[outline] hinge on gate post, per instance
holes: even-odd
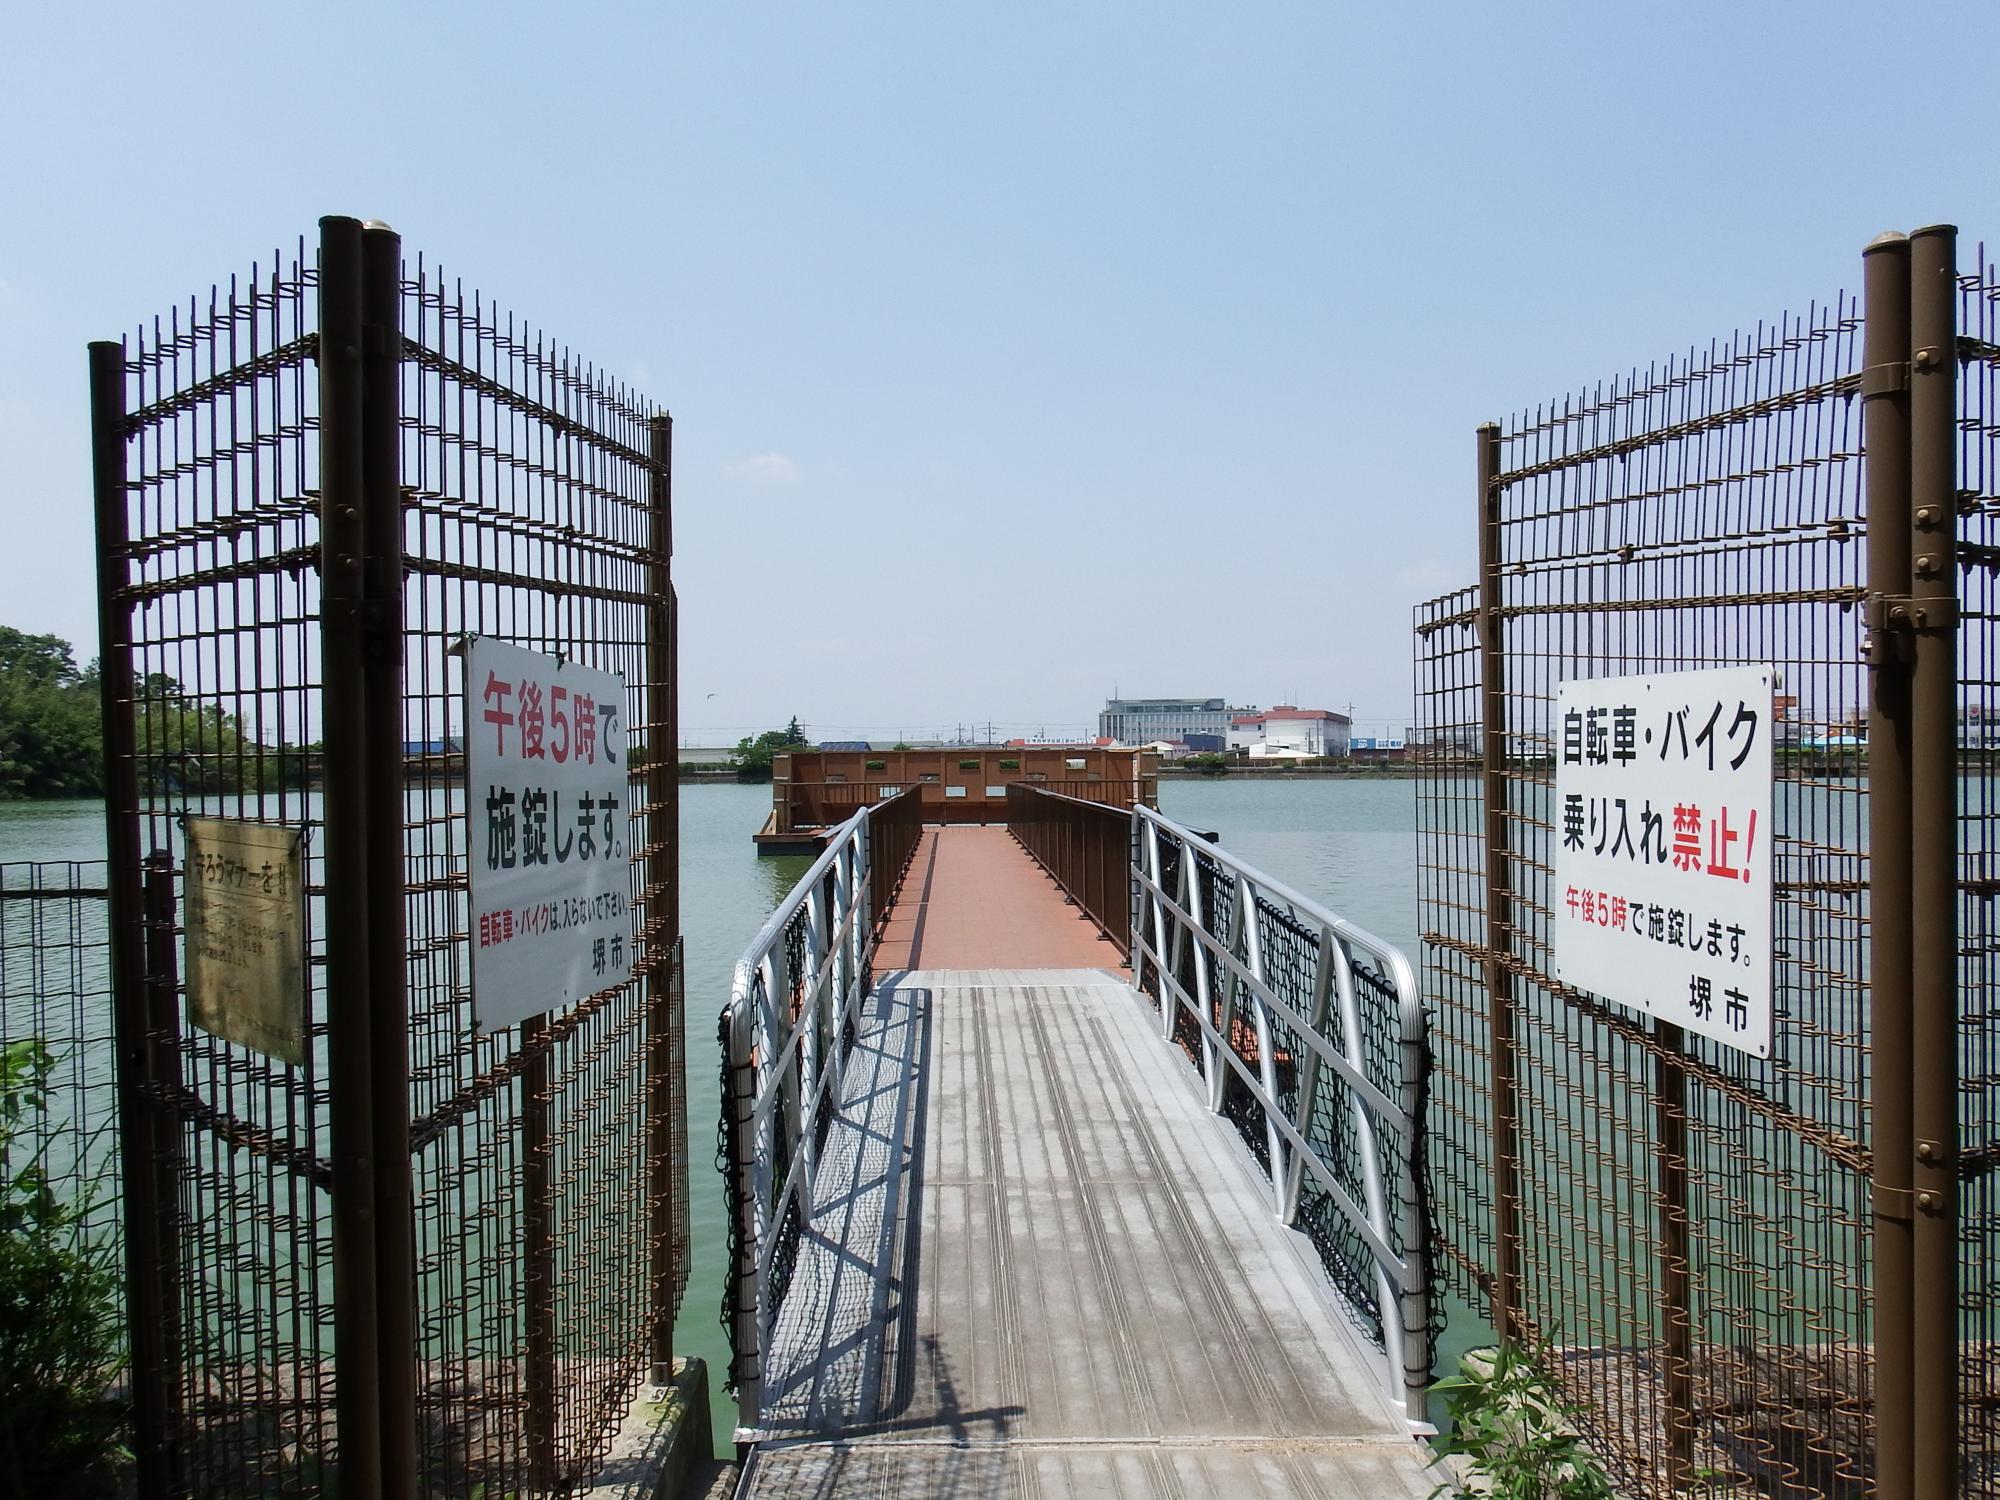
[[[1949,597],[1916,597],[1905,594],[1870,593],[1864,601],[1865,636],[1861,655],[1876,667],[1909,657],[1914,635],[1956,629],[1961,615],[1958,601]]]
[[[1872,668],[1881,668],[1899,661],[1908,661],[1913,655],[1911,606],[1913,601],[1906,595],[1893,595],[1872,591],[1864,599],[1864,636],[1860,653]]]
[[[1915,1195],[1913,1190],[1905,1188],[1891,1188],[1876,1184],[1871,1186],[1872,1209],[1875,1217],[1902,1222],[1913,1222],[1915,1215]]]
[[[1948,597],[1920,597],[1904,594],[1873,593],[1866,597],[1865,620],[1871,633],[1879,631],[1922,632],[1954,628],[1959,622],[1959,605],[1955,599]]]
[[[1911,367],[1907,361],[1892,361],[1867,367],[1860,372],[1860,394],[1864,397],[1901,393],[1909,389]]]

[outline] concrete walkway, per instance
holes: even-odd
[[[1124,962],[1118,951],[1032,860],[1004,827],[950,826],[925,830],[875,957],[875,971],[927,969],[961,970],[996,968],[1120,968]]]
[[[1198,1081],[1140,996],[1097,965],[1056,970],[924,970],[888,975],[867,1010],[815,1180],[815,1203],[765,1365],[764,1419],[743,1492],[758,1497],[1208,1496],[1217,1499],[1425,1497],[1435,1482],[1389,1395],[1386,1358],[1359,1334],[1304,1237],[1277,1224],[1264,1179],[1231,1127],[1207,1112]],[[1000,864],[956,857],[1005,832],[955,828],[920,853],[914,881],[932,870],[931,902],[983,887],[960,874]],[[923,953],[972,951],[982,936],[942,922],[909,942]],[[1019,894],[1024,883],[1002,876],[984,887]]]

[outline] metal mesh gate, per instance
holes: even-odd
[[[1435,1011],[1431,1154],[1441,1273],[1517,1338],[1540,1343],[1622,1492],[1663,1495],[1696,1480],[1781,1496],[1856,1495],[1875,1486],[1877,1339],[1909,1311],[1877,1307],[1875,920],[1870,831],[1870,546],[1863,443],[1864,325],[1858,300],[1842,295],[1482,430],[1483,584],[1425,604],[1416,614],[1419,738],[1429,759],[1418,794],[1426,991]],[[1785,715],[1776,752],[1776,1052],[1764,1062],[1625,1011],[1553,979],[1555,692],[1566,679],[1758,662],[1778,664]],[[1994,276],[1982,253],[1976,273],[1959,278],[1959,725],[1959,1443],[1965,1492],[1991,1493],[1996,1480],[1995,1284],[1994,1109],[1992,802],[1995,515]]]
[[[406,266],[391,231],[334,219],[314,257],[303,245],[93,355],[105,643],[113,957],[121,1049],[139,1461],[148,1493],[319,1494],[337,1478],[353,1492],[468,1495],[563,1489],[596,1470],[640,1380],[666,1358],[686,1264],[685,1131],[673,861],[674,793],[668,426],[664,413],[430,266]],[[467,786],[462,642],[477,633],[622,674],[627,836],[640,945],[635,973],[564,1012],[481,1037],[471,1027],[466,855],[479,790]],[[186,817],[240,817],[305,830],[308,951],[304,1050],[295,1064],[208,1033],[185,1016],[176,964]]]

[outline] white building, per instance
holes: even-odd
[[[1141,746],[1161,739],[1185,741],[1192,735],[1213,737],[1218,743],[1227,732],[1232,716],[1254,711],[1228,706],[1224,697],[1201,698],[1109,699],[1099,716],[1099,735],[1121,746]]]
[[[1228,738],[1229,748],[1246,750],[1252,758],[1319,757],[1345,757],[1349,755],[1351,720],[1345,715],[1325,710],[1307,709],[1281,704],[1264,711],[1232,717]]]

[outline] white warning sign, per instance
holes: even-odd
[[[622,677],[493,640],[474,639],[467,652],[467,741],[473,1006],[478,1028],[483,1034],[571,1004],[628,978],[635,957],[630,898],[629,791],[625,758],[624,687]]]
[[[1571,681],[1558,688],[1554,944],[1556,975],[1565,982],[1760,1057],[1770,1056],[1772,1037],[1772,828],[1774,667],[1760,666]]]

